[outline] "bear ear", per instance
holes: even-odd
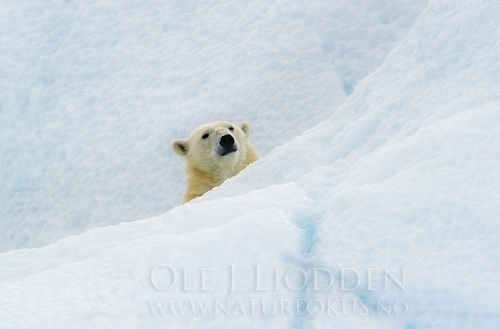
[[[238,126],[245,134],[248,138],[250,136],[251,130],[250,125],[246,122],[240,122],[238,125]]]
[[[187,156],[189,149],[189,144],[188,140],[174,140],[172,143],[172,148],[175,153],[179,156],[183,158]]]

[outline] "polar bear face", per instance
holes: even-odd
[[[220,185],[227,179],[237,174],[251,163],[259,159],[258,151],[249,143],[250,127],[248,123],[242,122],[236,125],[232,123],[223,121],[216,121],[199,127],[194,130],[188,139],[182,140],[176,140],[172,143],[172,147],[175,153],[186,160],[186,189],[183,198],[183,203],[187,202],[202,195],[215,187]]]
[[[250,127],[248,123],[242,122],[237,125],[223,121],[217,121],[197,127],[187,140],[176,140],[172,143],[172,147],[175,153],[199,169],[206,172],[212,172],[215,170],[230,170],[244,160],[246,153],[246,146],[250,133]]]

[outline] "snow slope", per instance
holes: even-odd
[[[426,1],[364,1],[356,4],[346,0],[332,6],[330,1],[249,1],[123,0],[69,1],[55,0],[40,2],[21,0],[0,3],[0,177],[0,251],[46,245],[70,234],[78,234],[92,227],[112,225],[162,214],[180,203],[183,186],[183,163],[170,150],[170,142],[177,138],[186,138],[197,125],[216,120],[248,121],[255,127],[253,141],[263,155],[327,118],[352,90],[357,83],[381,64],[389,52],[407,32],[416,16],[423,10]]]
[[[42,248],[13,250],[0,255],[0,325],[4,328],[147,328],[234,328],[496,328],[500,326],[499,308],[500,234],[500,110],[500,5],[494,2],[464,1],[431,1],[408,32],[374,72],[352,73],[338,75],[342,81],[360,81],[338,109],[314,122],[314,127],[279,147],[283,140],[263,152],[266,156],[235,177],[198,199],[156,217],[88,230],[79,236],[70,236]],[[364,3],[373,10],[383,5],[376,1]],[[255,144],[266,144],[261,136]]]

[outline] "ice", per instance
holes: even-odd
[[[179,204],[184,184],[182,161],[171,152],[170,143],[175,138],[186,138],[196,126],[215,120],[248,121],[255,127],[252,140],[263,155],[325,119],[343,102],[356,84],[381,64],[389,52],[404,36],[425,5],[423,0],[410,3],[367,1],[357,4],[340,0],[333,7],[329,1],[315,1],[313,5],[296,0],[280,1],[137,1],[50,1],[34,3],[28,0],[4,1],[0,5],[0,148],[2,173],[0,177],[1,235],[0,251],[46,245],[71,234],[78,234],[96,226],[106,226],[159,215]]]
[[[299,1],[217,2],[120,3],[97,1],[88,4],[53,2],[35,5],[26,2],[2,5],[0,54],[11,60],[0,66],[6,77],[2,79],[1,148],[5,168],[2,172],[3,250],[37,246],[0,253],[0,328],[233,328],[498,328],[500,253],[500,113],[499,4],[493,2],[447,1],[385,3],[378,1],[303,4]],[[264,157],[207,195],[177,207],[182,191],[182,162],[169,151],[169,140],[186,137],[192,128],[221,114],[233,121],[249,120],[253,128],[252,141]],[[38,82],[40,69],[57,76],[48,86]],[[11,27],[29,17],[36,24],[25,32]],[[93,94],[93,106],[80,107]],[[75,71],[59,67],[66,60]],[[36,47],[42,56],[29,52]]]

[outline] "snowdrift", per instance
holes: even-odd
[[[88,2],[58,0],[34,3],[30,0],[22,0],[0,4],[0,87],[0,168],[0,208],[0,252],[25,247],[45,246],[69,235],[79,234],[91,228],[156,216],[164,213],[180,203],[179,190],[183,189],[183,164],[170,150],[170,141],[179,138],[186,138],[195,127],[210,121],[223,120],[234,122],[247,121],[255,128],[252,138],[262,156],[328,118],[345,99],[359,81],[380,66],[391,49],[401,40],[425,6],[425,0],[403,3],[395,0],[382,5],[376,1],[354,4],[349,0],[337,1],[334,7],[330,1],[322,0],[311,4],[296,0],[278,1],[172,1],[100,0]]]
[[[495,3],[431,1],[415,21],[406,36],[392,49],[379,68],[361,79],[361,72],[337,75],[356,86],[352,92],[341,83],[347,99],[329,115],[310,121],[312,128],[289,142],[265,150],[266,156],[229,181],[200,198],[155,217],[85,231],[40,248],[15,250],[0,254],[0,324],[6,328],[119,328],[222,328],[497,328],[500,324],[498,274],[500,270],[500,160],[500,43],[498,34],[500,5]],[[297,12],[290,8],[288,19],[295,22]],[[338,49],[332,45],[324,42],[322,50]],[[186,12],[199,12],[191,7],[186,3]],[[254,144],[264,143],[261,136]]]

